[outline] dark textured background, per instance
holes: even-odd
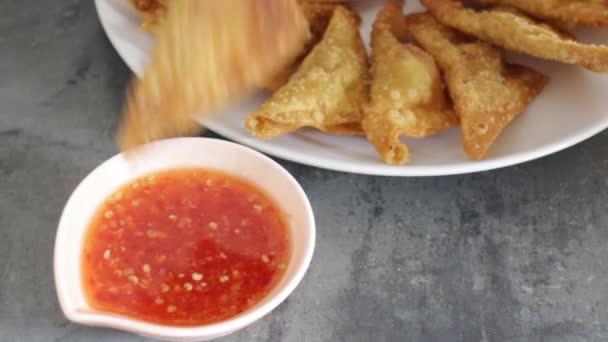
[[[422,179],[368,177],[331,172],[285,162],[280,162],[298,179],[309,196],[317,216],[318,238],[314,261],[302,284],[286,302],[262,321],[222,341],[338,341],[551,342],[608,341],[608,131],[578,146],[535,162],[483,174]],[[90,170],[116,152],[113,137],[129,72],[106,40],[96,16],[92,1],[62,0],[55,1],[1,0],[0,5],[0,341],[140,341],[139,337],[109,330],[89,328],[68,323],[60,311],[55,295],[51,262],[54,235],[60,212],[71,191]]]

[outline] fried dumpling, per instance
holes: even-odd
[[[301,52],[295,57],[293,61],[287,64],[285,68],[281,69],[278,73],[262,83],[261,88],[271,91],[275,91],[287,83],[290,77],[295,73],[305,57],[314,47],[321,40],[334,11],[337,5],[318,3],[310,3],[306,2],[301,4],[303,13],[309,25],[311,33],[311,37],[303,48]]]
[[[129,0],[134,9],[136,9],[142,18],[142,28],[147,31],[150,31],[154,29],[159,25],[166,13],[167,3],[170,0]]]
[[[421,0],[428,9],[441,23],[478,38],[501,47],[540,58],[571,64],[577,64],[595,72],[608,73],[608,46],[585,44],[578,42],[569,35],[561,32],[546,24],[539,23],[513,8],[497,8],[477,11],[473,9],[464,7],[462,3],[452,0]]]
[[[425,50],[434,57],[444,74],[449,93],[454,103],[454,108],[461,121],[462,135],[465,152],[474,159],[482,159],[502,130],[534,100],[545,86],[548,80],[546,76],[527,67],[507,64],[503,60],[503,50],[488,43],[466,37],[458,32],[441,24],[428,13],[407,16],[408,27],[416,40]]]
[[[364,113],[363,128],[368,139],[375,147],[386,163],[393,164],[403,164],[409,162],[409,152],[407,146],[398,139],[400,135],[412,137],[425,137],[458,125],[458,119],[451,108],[451,104],[445,92],[445,87],[438,68],[433,58],[415,45],[406,41],[407,33],[403,11],[403,1],[389,1],[378,14],[373,26],[372,34],[371,101]]]
[[[533,1],[529,0],[473,0],[476,2],[484,5],[499,6],[507,6],[516,8],[536,18],[554,21],[564,26],[608,26],[608,2],[604,0],[537,0]]]
[[[316,4],[314,3],[327,4],[336,4],[354,2],[358,0],[300,0],[301,3],[311,3]]]
[[[354,13],[344,7],[339,6],[335,10],[321,42],[317,44],[285,85],[276,91],[262,106],[258,111],[248,116],[245,124],[254,136],[267,139],[276,137],[306,126],[313,127],[325,132],[335,134],[361,134],[362,109],[368,98],[367,80],[368,64],[366,52],[359,31],[359,19]]]
[[[309,37],[309,27],[296,0],[225,0],[219,1],[173,0],[168,3],[168,11],[162,25],[157,29],[157,42],[152,53],[151,60],[141,79],[135,79],[129,93],[118,138],[120,148],[124,150],[153,140],[196,133],[199,127],[193,119],[195,115],[202,119],[221,107],[246,95],[258,84],[281,68],[299,52]]]

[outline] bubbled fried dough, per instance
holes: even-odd
[[[569,64],[578,64],[590,70],[601,73],[608,73],[608,46],[600,45],[583,44],[573,39],[570,35],[564,34],[549,25],[537,22],[516,10],[511,8],[500,8],[477,11],[469,8],[465,8],[462,3],[452,0],[422,0],[422,2],[435,17],[443,24],[507,49],[541,58]]]
[[[462,136],[465,152],[474,159],[479,160],[484,157],[496,139],[508,124],[527,107],[542,90],[548,81],[547,77],[527,67],[508,64],[503,61],[503,53],[501,49],[484,42],[469,38],[441,24],[428,13],[408,16],[407,21],[409,29],[418,43],[430,54],[434,57],[444,74],[449,93],[454,103],[455,110],[460,118],[462,130]]]
[[[245,125],[253,135],[266,139],[273,138],[296,130],[302,127],[313,127],[330,134],[361,134],[362,109],[368,98],[367,82],[368,64],[366,52],[359,31],[359,19],[354,13],[343,7],[337,7],[334,12],[323,38],[304,60],[296,72],[285,85],[276,91],[262,106],[258,111],[248,116]]]
[[[194,121],[193,116],[201,120],[226,104],[248,94],[258,84],[281,68],[299,52],[309,37],[309,27],[296,0],[225,0],[219,1],[173,0],[169,4],[167,15],[157,32],[157,41],[142,79],[135,79],[129,92],[118,139],[120,149],[125,150],[153,140],[196,133],[199,127]]]
[[[302,3],[319,4],[342,4],[355,2],[361,0],[298,0]]]
[[[554,21],[565,26],[608,26],[608,2],[604,0],[537,0],[533,1],[529,0],[473,0],[476,2],[484,5],[499,6],[507,6],[516,8],[536,18]]]
[[[425,137],[458,125],[458,120],[451,108],[451,104],[445,92],[445,87],[439,71],[433,58],[419,48],[409,43],[403,43],[398,37],[404,39],[407,35],[402,1],[389,1],[378,14],[373,26],[372,35],[371,101],[364,113],[363,128],[368,139],[374,146],[387,164],[406,164],[410,158],[408,147],[398,139],[402,135],[413,137]]]
[[[302,11],[309,25],[311,33],[311,37],[297,56],[276,74],[261,84],[260,87],[273,92],[277,90],[287,83],[289,79],[297,70],[299,66],[307,55],[322,38],[334,11],[338,5],[317,3],[301,3]]]
[[[143,29],[148,31],[152,30],[159,25],[166,12],[167,4],[168,0],[129,0],[132,6],[136,9],[143,19],[142,26]]]

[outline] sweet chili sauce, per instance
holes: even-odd
[[[95,309],[165,325],[192,326],[221,321],[237,315],[258,303],[272,290],[283,274],[290,256],[290,237],[283,215],[273,202],[263,191],[241,179],[219,172],[201,169],[176,169],[151,174],[137,179],[117,190],[100,206],[90,225],[84,244],[82,263],[82,279],[87,299]]]

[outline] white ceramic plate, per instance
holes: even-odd
[[[513,56],[518,62],[529,65],[551,76],[551,82],[540,97],[503,132],[484,161],[472,161],[463,152],[458,129],[454,129],[430,138],[418,139],[405,139],[413,155],[411,164],[404,166],[384,165],[371,145],[363,137],[344,137],[330,136],[311,130],[305,130],[270,141],[264,141],[253,138],[243,126],[244,118],[258,106],[268,95],[260,94],[246,102],[232,108],[227,113],[207,123],[208,127],[223,136],[277,157],[322,168],[355,173],[395,176],[432,176],[476,172],[513,165],[548,155],[576,144],[598,133],[608,127],[608,98],[608,76],[591,73],[575,66],[564,65],[518,56]],[[137,74],[141,75],[153,42],[152,35],[139,30],[140,18],[130,7],[127,0],[95,0],[101,22],[110,40],[127,65]],[[383,1],[369,0],[359,5],[359,11],[363,17],[362,31],[364,39],[368,41],[370,24]],[[601,39],[602,30],[588,30],[576,33],[583,41],[608,44],[608,38]],[[418,11],[422,9],[418,1],[408,1],[407,11]]]

